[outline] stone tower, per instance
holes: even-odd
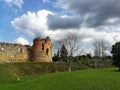
[[[51,39],[48,37],[45,38],[45,39],[38,37],[39,38],[35,38],[33,41],[32,52],[33,56],[32,57],[32,61],[39,62],[52,62],[52,46]]]

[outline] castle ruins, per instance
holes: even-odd
[[[28,61],[39,62],[52,62],[52,46],[51,39],[48,37],[45,38],[45,39],[38,37],[39,38],[35,38],[33,41],[33,45],[31,46],[18,44],[6,43],[0,42],[0,63],[11,62],[24,62]]]

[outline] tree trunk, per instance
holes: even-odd
[[[97,61],[98,67],[97,67],[99,70],[99,57],[98,59],[98,63]]]
[[[68,65],[69,63],[68,70],[69,72],[73,71],[71,69],[71,60],[69,60],[69,61]]]
[[[67,71],[71,72],[71,65],[70,64],[68,68],[70,69]]]
[[[72,71],[71,68],[72,64],[71,66],[72,61],[71,63],[71,58],[70,56],[68,63],[69,64],[68,67],[68,71],[71,72]]]

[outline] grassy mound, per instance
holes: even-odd
[[[49,73],[61,72],[68,71],[68,63],[54,63],[40,62],[42,63],[38,62],[40,63],[30,62],[21,62],[17,63],[10,63],[0,64],[0,86],[2,83],[2,85],[7,82],[7,83],[11,83],[11,81],[13,82],[17,82],[16,80],[20,78],[27,77],[25,76],[37,75],[41,75]],[[82,64],[73,64],[72,66],[72,70],[77,70],[85,68],[80,65]]]
[[[48,74],[40,76],[39,75],[35,75],[22,78],[21,78],[15,82],[8,84],[0,85],[0,90],[119,90],[120,88],[120,72],[118,72],[116,68],[110,68],[108,69],[91,69],[87,70],[75,71],[69,73],[69,72],[56,73],[52,74]]]

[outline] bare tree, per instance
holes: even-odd
[[[108,43],[102,40],[98,40],[100,41],[95,41],[93,44],[95,48],[95,53],[94,51],[95,56],[100,57],[105,57],[106,55],[107,46],[106,43]]]
[[[64,45],[66,48],[68,52],[68,59],[67,60],[69,64],[69,72],[71,72],[71,70],[72,58],[76,51],[77,51],[79,47],[78,44],[79,46],[78,41],[78,37],[76,33],[72,32],[68,32],[65,36],[60,42],[60,43],[64,44]]]
[[[107,45],[106,44],[108,43],[103,40],[97,40],[99,41],[95,41],[93,44],[93,45],[95,49],[94,54],[97,58],[98,57],[98,63],[97,61],[98,67],[99,69],[99,62],[101,61],[99,61],[102,57],[102,60],[106,55]]]

